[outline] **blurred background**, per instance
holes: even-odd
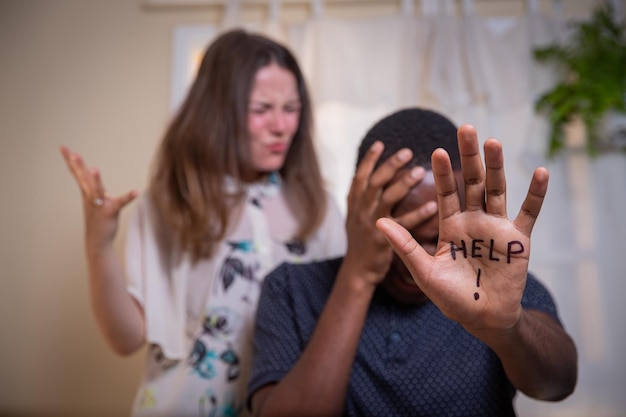
[[[555,67],[536,63],[532,53],[536,47],[566,40],[569,21],[589,19],[601,0],[239,0],[0,0],[0,210],[0,416],[126,417],[139,380],[145,352],[121,359],[108,350],[96,327],[89,304],[83,246],[82,206],[78,190],[57,149],[63,143],[84,156],[89,165],[100,167],[107,190],[114,195],[145,187],[151,159],[168,120],[183,96],[205,46],[218,32],[237,25],[267,34],[289,45],[301,62],[315,100],[318,148],[327,183],[343,210],[360,138],[376,119],[401,107],[417,105],[443,111],[457,123],[474,123],[482,140],[494,135],[503,142],[507,167],[509,215],[515,217],[535,166],[545,165],[552,171],[548,198],[533,234],[531,269],[548,286],[557,301],[563,323],[577,342],[580,360],[577,392],[561,403],[541,403],[518,394],[517,406],[520,417],[579,416],[614,417],[626,415],[626,366],[622,357],[626,349],[626,258],[622,250],[626,232],[626,157],[618,139],[613,146],[592,155],[585,150],[586,132],[581,122],[567,124],[565,147],[548,158],[550,123],[533,109],[537,99],[560,79]],[[125,226],[132,207],[124,211],[117,249],[123,252]],[[612,1],[616,19],[623,18],[624,1]]]

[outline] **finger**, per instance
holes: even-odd
[[[486,212],[493,215],[505,218],[507,217],[506,204],[506,183],[503,158],[501,143],[495,139],[488,139],[484,145],[486,172]]]
[[[439,211],[439,217],[440,221],[445,219],[461,211],[457,182],[452,169],[448,153],[443,149],[437,149],[432,153],[431,160],[432,169],[437,195],[437,200]]]
[[[62,145],[59,148],[60,151],[63,157],[68,168],[70,168],[70,159],[71,151],[66,146]]]
[[[375,208],[376,217],[383,217],[389,215],[391,207],[381,207],[381,194],[394,178],[399,171],[406,165],[413,156],[413,151],[404,147],[388,158],[381,164],[378,167],[370,177],[369,184],[364,196],[367,202],[368,206]]]
[[[348,203],[354,203],[356,198],[360,198],[366,188],[367,188],[371,174],[378,160],[384,149],[383,143],[379,141],[375,141],[360,162],[353,178],[348,196]]]
[[[80,155],[72,152],[66,147],[62,145],[61,152],[65,160],[67,166],[70,172],[76,181],[83,195],[89,193],[90,187],[88,177],[90,176]]]
[[[408,195],[411,191],[425,176],[426,172],[423,167],[415,167],[403,173],[398,180],[392,182],[389,186],[385,188],[380,198],[380,203],[377,212],[378,213],[377,217],[385,217],[390,215],[394,207]]]
[[[137,197],[138,193],[136,190],[132,190],[127,193],[117,198],[118,208],[120,209],[124,207],[132,201]]]
[[[516,228],[529,237],[530,235],[540,211],[547,192],[549,177],[549,171],[541,166],[534,171],[527,195],[517,216],[514,222]]]
[[[416,209],[397,217],[392,220],[399,224],[403,227],[408,230],[412,229],[420,224],[425,222],[435,215],[437,214],[437,203],[434,201],[429,201],[420,206]]]
[[[386,186],[389,182],[397,173],[401,169],[405,166],[412,156],[412,151],[407,148],[402,148],[396,152],[390,157],[380,164],[378,168],[374,172],[371,177],[370,182],[374,187],[381,187]]]
[[[461,159],[462,170],[464,179],[465,193],[465,210],[470,211],[479,210],[483,210],[485,198],[485,174],[479,150],[477,135],[474,127],[466,124],[461,126],[458,131],[458,142]]]
[[[100,173],[97,168],[91,168],[91,176],[93,184],[94,195],[92,196],[95,198],[99,198],[104,199],[106,195],[106,192],[102,182]]]
[[[376,223],[377,228],[381,231],[394,251],[400,258],[406,266],[413,277],[419,283],[419,278],[426,275],[426,271],[430,266],[430,255],[420,246],[406,229],[391,219],[387,218],[379,218]]]
[[[78,180],[77,175],[75,171],[75,162],[73,157],[73,153],[65,146],[61,146],[60,149],[62,155],[65,161],[66,165],[66,166],[72,175],[76,180]]]

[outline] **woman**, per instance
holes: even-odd
[[[136,416],[159,415],[196,416],[239,415],[243,414],[251,343],[251,332],[260,286],[265,274],[282,262],[299,262],[341,255],[345,248],[344,226],[338,208],[324,189],[312,138],[312,110],[307,88],[295,58],[284,46],[264,37],[237,30],[224,33],[209,46],[184,103],[169,125],[156,156],[148,191],[140,197],[128,230],[125,269],[115,255],[113,245],[120,210],[138,195],[134,190],[116,198],[106,194],[97,169],[87,169],[81,157],[62,146],[61,151],[82,192],[86,226],[86,244],[92,305],[105,338],[115,352],[127,356],[149,343],[146,373],[133,408]]]

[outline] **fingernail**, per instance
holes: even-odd
[[[370,151],[375,152],[377,152],[381,150],[383,146],[382,142],[378,141],[376,141],[371,145],[370,150]]]
[[[410,150],[408,149],[401,149],[397,154],[397,158],[402,161],[406,160],[410,158],[412,154]]]
[[[414,167],[410,172],[410,176],[414,179],[415,179],[419,178],[422,174],[424,170],[424,168],[420,166],[416,167]]]

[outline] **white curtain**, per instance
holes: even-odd
[[[526,192],[532,170],[539,165],[545,165],[552,171],[548,196],[533,235],[531,269],[550,289],[558,304],[563,323],[575,340],[579,350],[579,381],[575,394],[561,403],[538,402],[518,394],[517,406],[520,417],[581,416],[612,417],[623,416],[626,411],[626,366],[622,357],[626,351],[626,276],[626,255],[621,247],[626,235],[626,186],[626,156],[619,154],[602,155],[595,159],[573,152],[563,154],[552,160],[545,160],[548,126],[533,110],[533,101],[553,77],[551,72],[534,64],[532,47],[558,39],[564,27],[558,12],[545,16],[536,11],[536,2],[528,1],[527,15],[495,18],[481,17],[474,13],[471,0],[463,0],[461,13],[453,13],[455,1],[422,0],[420,17],[416,17],[410,2],[404,2],[401,15],[354,20],[325,19],[322,1],[313,0],[313,18],[302,24],[280,24],[280,1],[271,0],[270,21],[246,26],[288,44],[303,66],[315,103],[318,147],[324,174],[341,207],[345,210],[345,199],[355,164],[356,149],[364,133],[378,118],[401,107],[420,106],[442,111],[458,124],[473,123],[483,141],[492,135],[503,142],[507,169],[509,216],[514,218]],[[206,30],[206,43],[220,30],[239,25],[238,4],[230,1],[223,27]],[[177,39],[190,28],[180,27]]]

